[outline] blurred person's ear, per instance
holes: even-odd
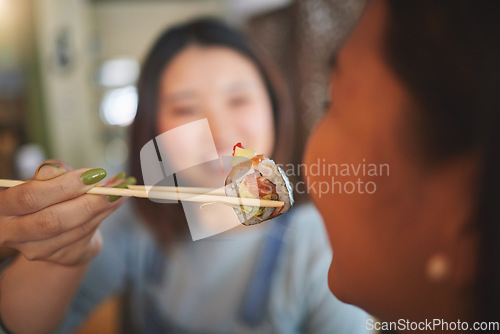
[[[477,204],[477,193],[478,157],[472,153],[459,158],[450,163],[436,169],[428,183],[429,205],[428,209],[434,217],[432,221],[439,222],[430,233],[438,233],[442,242],[441,248],[428,260],[427,275],[430,280],[439,283],[446,281],[457,287],[463,288],[470,287],[476,278],[477,268],[478,235],[475,226],[474,218]]]

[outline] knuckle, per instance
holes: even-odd
[[[31,251],[26,251],[28,252],[24,252],[23,255],[27,260],[31,262],[32,261],[36,261],[40,260],[40,255],[35,252]]]
[[[70,252],[67,248],[64,248],[56,250],[49,255],[46,260],[47,261],[51,263],[67,266],[68,265],[72,265],[72,262],[70,258],[71,256],[71,250]]]
[[[81,202],[79,206],[80,214],[81,212],[82,217],[89,218],[93,217],[94,216],[98,213],[98,209],[96,204],[92,202],[90,196],[83,196]]]
[[[53,179],[54,184],[53,186],[55,192],[61,194],[64,198],[68,199],[68,198],[72,197],[71,191],[67,184],[62,180],[60,179],[55,179],[54,181]]]
[[[59,250],[50,255],[50,256],[48,259],[49,262],[61,264],[65,264],[65,260],[66,252],[61,252],[63,251]]]
[[[23,187],[19,192],[17,196],[17,200],[20,205],[24,208],[28,210],[32,210],[36,208],[37,202],[36,196],[33,190],[28,187]]]
[[[89,221],[79,226],[80,233],[81,235],[85,235],[89,234],[92,230],[93,227],[90,221]]]
[[[29,261],[46,261],[54,252],[53,248],[42,245],[29,244],[27,245],[23,245],[21,249],[19,250],[24,257]]]
[[[38,218],[37,223],[39,229],[44,232],[51,233],[56,233],[61,232],[62,228],[62,219],[61,215],[56,212],[58,211],[52,210],[49,211],[39,215],[41,216]]]
[[[39,252],[39,258],[42,259],[46,260],[50,260],[52,256],[58,252],[60,250],[57,248],[51,248],[53,247],[42,250],[44,251]]]

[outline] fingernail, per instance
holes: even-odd
[[[131,176],[126,179],[127,186],[131,185],[135,185],[136,183],[137,182],[135,177]]]
[[[126,178],[123,182],[113,187],[114,188],[126,188],[130,185],[135,185],[136,183],[136,181],[135,177],[131,176],[127,178]]]
[[[87,185],[91,185],[95,184],[105,178],[107,174],[105,170],[101,168],[95,168],[97,169],[92,169],[85,172],[80,175],[81,179],[83,183]]]
[[[40,171],[43,167],[48,165],[53,167],[55,168],[59,168],[59,165],[54,163],[46,162],[47,163],[43,163],[42,166],[41,164],[37,170],[37,172],[41,172]]]
[[[136,180],[135,177],[131,176],[127,178],[123,181],[123,182],[113,187],[114,188],[121,188],[125,189],[126,188],[130,185],[134,185],[136,184]],[[108,195],[108,200],[109,202],[113,202],[122,197],[120,196]]]

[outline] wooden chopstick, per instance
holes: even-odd
[[[176,200],[195,202],[206,202],[225,203],[233,205],[239,205],[265,207],[280,207],[284,206],[284,202],[280,201],[249,198],[230,197],[223,195],[214,195],[200,194],[181,192],[158,191],[154,190],[147,191],[147,186],[143,186],[145,190],[114,188],[95,186],[88,191],[89,194],[108,195],[134,197],[155,199]],[[13,187],[25,183],[25,181],[0,179],[0,187]]]
[[[162,186],[138,185],[129,185],[128,188],[134,190],[140,190],[164,192],[190,193],[191,194],[204,194],[217,195],[226,196],[224,188],[225,187],[217,188],[189,187]]]

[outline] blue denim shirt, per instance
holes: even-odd
[[[160,250],[149,230],[140,222],[140,218],[128,207],[122,208],[101,225],[104,241],[103,249],[89,269],[58,332],[70,333],[82,323],[86,316],[106,298],[127,290],[130,296],[130,317],[135,327],[142,333],[303,333],[366,333],[365,324],[368,315],[356,307],[342,303],[334,297],[328,289],[327,274],[332,254],[321,218],[313,206],[308,205],[294,208],[286,214],[259,225],[223,233],[203,240],[178,242],[168,251]]]

